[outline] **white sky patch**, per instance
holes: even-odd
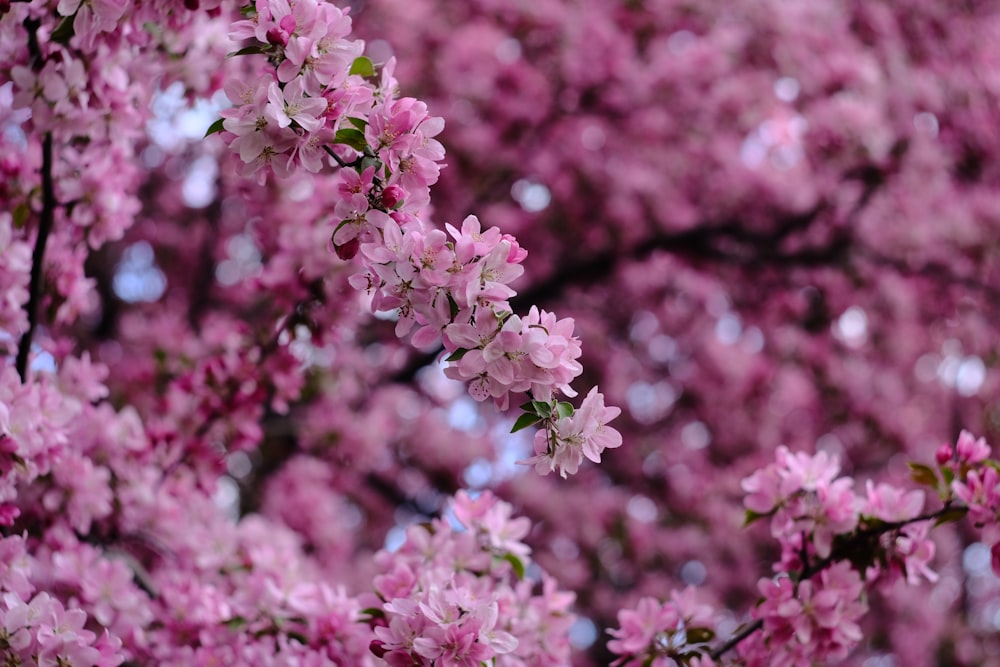
[[[867,341],[868,333],[868,320],[865,311],[857,306],[852,306],[843,313],[832,326],[834,337],[850,347],[859,347]]]
[[[156,266],[153,248],[145,241],[139,241],[126,248],[117,266],[112,283],[112,287],[116,295],[123,300],[130,303],[141,302],[156,302],[165,292],[167,282],[164,273]]]

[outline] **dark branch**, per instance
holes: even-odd
[[[723,655],[737,646],[742,641],[749,636],[763,627],[763,621],[758,619],[729,638],[726,642],[711,652],[709,656],[715,661],[719,660]]]
[[[326,153],[332,157],[337,163],[340,167],[344,168],[349,166],[348,163],[344,162],[343,159],[338,156],[334,150],[327,145],[324,145],[323,147]]]
[[[29,355],[33,337],[38,321],[39,303],[42,297],[42,281],[44,254],[48,237],[53,225],[56,205],[52,173],[53,165],[52,133],[46,133],[43,138],[42,149],[41,183],[42,187],[42,207],[39,219],[39,226],[32,259],[29,287],[29,298],[25,307],[28,318],[28,328],[20,340],[16,360],[16,369],[22,381],[26,381]]]

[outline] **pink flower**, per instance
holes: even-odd
[[[537,471],[543,475],[558,469],[562,477],[576,473],[584,457],[596,463],[600,462],[602,452],[608,448],[616,448],[622,445],[621,434],[606,424],[621,414],[620,408],[604,406],[604,396],[593,387],[579,408],[567,417],[561,417],[535,434],[535,456],[525,461],[526,464],[534,464]]]
[[[858,622],[868,609],[862,598],[864,586],[858,574],[845,562],[838,562],[812,578],[795,585],[789,577],[782,577],[776,580],[762,579],[757,586],[764,599],[753,612],[753,616],[763,621],[762,636],[758,642],[751,642],[739,647],[741,655],[751,658],[750,664],[767,664],[794,665],[843,659],[862,637]],[[771,661],[759,662],[761,649],[770,656]]]
[[[994,467],[987,466],[980,469],[970,471],[964,482],[957,480],[952,482],[951,489],[959,499],[966,503],[969,509],[969,517],[975,524],[984,525],[993,521],[1000,510],[1000,475]]]
[[[324,122],[321,118],[327,107],[325,99],[307,96],[303,88],[303,82],[301,78],[295,78],[282,88],[277,82],[273,82],[269,85],[267,94],[268,102],[264,112],[266,118],[281,128],[287,128],[293,121],[307,132],[314,132],[321,128]]]
[[[924,492],[918,489],[907,492],[897,487],[880,482],[876,487],[870,479],[866,484],[867,494],[867,501],[862,513],[890,523],[906,521],[915,517],[919,514],[924,504]]]
[[[983,437],[974,440],[974,436],[966,430],[962,430],[957,440],[955,448],[957,455],[959,461],[970,465],[980,463],[989,457],[991,450]]]
[[[658,633],[676,631],[680,625],[681,619],[673,605],[665,605],[650,597],[644,597],[639,600],[634,609],[623,609],[618,612],[619,628],[608,630],[615,639],[608,642],[608,648],[611,652],[625,656],[643,654],[649,647]]]

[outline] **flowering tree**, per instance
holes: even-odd
[[[0,2],[0,284],[0,329],[7,359],[0,375],[0,650],[8,665],[634,665],[987,664],[993,651],[1000,478],[987,441],[961,429],[996,435],[996,275],[993,154],[995,8],[835,3],[632,3],[373,0],[351,8],[318,0]]]

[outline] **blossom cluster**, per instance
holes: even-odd
[[[662,603],[651,597],[641,598],[634,607],[620,610],[618,614],[619,627],[608,631],[615,638],[608,642],[608,649],[619,657],[612,663],[613,667],[639,667],[645,665],[661,667],[677,664],[677,660],[690,667],[710,667],[716,664],[710,655],[708,644],[714,637],[714,611],[711,606],[698,601],[696,589],[690,587],[682,592],[673,592],[670,602]]]
[[[798,667],[845,659],[863,638],[859,623],[868,611],[868,591],[904,579],[911,585],[939,579],[930,566],[936,549],[928,534],[933,524],[956,520],[967,514],[979,525],[995,523],[1000,506],[1000,486],[987,443],[963,431],[954,445],[943,445],[936,454],[938,469],[911,463],[913,481],[936,489],[945,506],[924,515],[925,491],[868,479],[864,497],[853,493],[854,479],[840,475],[839,460],[823,451],[813,455],[778,447],[774,462],[742,480],[748,524],[769,516],[771,536],[781,545],[781,558],[774,564],[775,576],[760,579],[757,587],[760,597],[746,624],[722,647],[707,644],[714,638],[713,609],[708,606],[695,606],[692,589],[664,604],[645,597],[635,607],[618,612],[620,628],[611,630],[609,649],[619,657],[616,664],[709,664],[736,648],[742,665]]]
[[[296,665],[475,665],[494,660],[496,665],[566,664],[569,659],[568,627],[575,619],[569,608],[574,599],[529,560],[530,549],[522,542],[532,527],[528,519],[515,517],[511,506],[487,492],[474,497],[462,491],[449,503],[448,518],[409,527],[400,549],[376,553],[371,588],[353,593],[328,579],[323,567],[345,568],[344,562],[324,564],[306,554],[301,538],[285,525],[255,514],[234,522],[213,501],[214,484],[192,467],[162,465],[170,453],[146,434],[144,424],[131,408],[117,413],[106,404],[105,366],[68,357],[54,376],[39,371],[24,385],[10,367],[0,373],[0,441],[3,445],[3,518],[13,534],[0,539],[0,648],[24,664],[72,664],[84,667],[114,667],[125,661],[167,665],[237,664]],[[288,504],[315,502],[308,494]]]
[[[381,602],[375,615],[373,651],[391,665],[463,665],[495,664],[499,667],[532,664],[565,664],[570,656],[565,634],[575,617],[569,610],[575,596],[556,590],[554,579],[541,575],[541,594],[534,593],[538,582],[526,577],[525,570],[530,564],[528,547],[521,541],[527,534],[531,523],[525,518],[511,518],[511,507],[487,491],[475,498],[462,491],[450,503],[456,525],[440,518],[428,525],[411,526],[407,531],[407,541],[397,553],[382,552],[376,559],[383,572],[374,578],[374,588]]]
[[[531,461],[540,472],[574,473],[584,457],[596,462],[605,448],[619,446],[621,438],[607,423],[621,411],[603,406],[603,395],[591,392],[580,415],[572,419],[572,406],[562,422],[549,418],[558,405],[555,395],[576,396],[570,382],[582,373],[580,341],[573,335],[574,321],[533,307],[524,318],[513,313],[509,301],[516,293],[509,284],[522,274],[526,252],[511,236],[494,227],[484,231],[476,216],[467,216],[460,229],[447,225],[447,234],[420,217],[430,200],[429,189],[437,180],[445,150],[435,138],[443,128],[443,120],[429,115],[426,103],[397,95],[393,61],[386,63],[378,78],[373,63],[363,55],[363,42],[348,39],[352,22],[346,12],[319,1],[258,0],[232,28],[231,37],[251,43],[236,54],[265,54],[270,59],[266,73],[228,82],[226,91],[235,106],[223,112],[219,130],[232,151],[238,153],[248,174],[287,176],[299,168],[316,173],[326,166],[341,166],[337,198],[330,213],[333,247],[342,259],[361,257],[361,269],[350,278],[351,286],[371,296],[371,310],[394,313],[396,335],[424,348],[442,344],[448,356],[447,376],[469,382],[469,394],[478,401],[490,399],[507,411],[512,393],[549,406],[525,410],[544,429],[536,440],[536,455]]]
[[[863,638],[859,622],[868,610],[866,590],[904,578],[911,585],[937,581],[938,575],[929,567],[937,551],[929,535],[933,523],[956,519],[977,509],[964,485],[956,481],[954,495],[947,493],[947,485],[927,466],[912,463],[913,481],[938,488],[946,506],[932,513],[924,515],[925,491],[868,479],[863,497],[853,492],[854,479],[841,475],[838,460],[824,452],[811,455],[781,447],[775,453],[775,462],[743,480],[748,521],[770,516],[770,534],[781,544],[781,560],[775,564],[776,577],[761,579],[758,586],[762,599],[751,615],[760,623],[761,630],[739,645],[739,653],[748,665],[810,665],[818,659],[842,660]],[[967,472],[970,464],[983,462],[990,452],[984,441],[962,432],[955,447],[943,446],[937,453],[940,470]],[[957,497],[968,505],[951,508]]]
[[[961,503],[959,511],[965,511],[974,525],[980,528],[986,528],[996,524],[1000,515],[1000,463],[990,458],[991,448],[982,437],[976,438],[969,432],[963,430],[955,444],[945,443],[936,452],[937,471],[925,466],[914,467],[914,477],[921,482],[936,488],[942,496]],[[995,542],[991,548],[991,564],[994,572],[1000,575],[1000,542]]]
[[[0,250],[5,266],[20,267],[25,259],[21,244],[40,237],[38,218],[48,209],[52,234],[44,250],[45,268],[55,288],[47,296],[58,324],[67,323],[95,308],[95,280],[83,268],[88,253],[122,237],[133,226],[141,207],[137,192],[145,175],[136,148],[142,143],[159,87],[206,78],[205,68],[195,64],[221,54],[218,40],[202,38],[214,32],[207,14],[174,7],[174,0],[134,3],[117,0],[96,3],[67,0],[42,2],[21,2],[0,4],[0,175],[0,196],[5,214],[13,217],[13,234],[6,228],[11,219],[0,219]],[[23,307],[28,295],[2,275],[5,305],[0,307],[0,325],[15,338],[26,330],[27,322],[6,312],[12,304]],[[217,9],[221,0],[201,1],[203,10]],[[169,53],[169,67],[161,63],[160,53]]]
[[[763,630],[739,645],[739,652],[748,667],[763,667],[768,664],[777,667],[805,667],[821,661],[830,662],[844,659],[863,637],[858,623],[867,611],[867,604],[864,597],[865,586],[859,573],[848,562],[839,562],[812,578],[797,583],[789,577],[780,577],[774,580],[764,579],[758,585],[763,600],[754,611],[754,617],[763,620]]]
[[[0,538],[0,608],[3,618],[0,628],[0,650],[8,664],[34,664],[45,665],[68,664],[102,667],[116,667],[123,661],[120,653],[121,641],[106,630],[98,634],[87,628],[88,614],[79,608],[65,606],[59,598],[38,589],[31,579],[32,568],[39,568],[26,549],[26,539],[17,535]]]
[[[840,468],[838,459],[822,451],[814,455],[790,451],[782,445],[775,452],[775,462],[757,471],[742,481],[749,521],[769,515],[771,535],[781,544],[782,556],[775,569],[785,572],[808,567],[817,560],[830,558],[837,538],[861,531],[891,526],[899,532],[890,549],[891,562],[896,563],[911,581],[919,573],[933,580],[935,575],[926,567],[934,554],[934,545],[926,538],[929,522],[915,520],[923,509],[925,499],[923,490],[906,490],[887,483],[867,483],[865,496],[859,496],[853,491],[854,478],[838,475]]]

